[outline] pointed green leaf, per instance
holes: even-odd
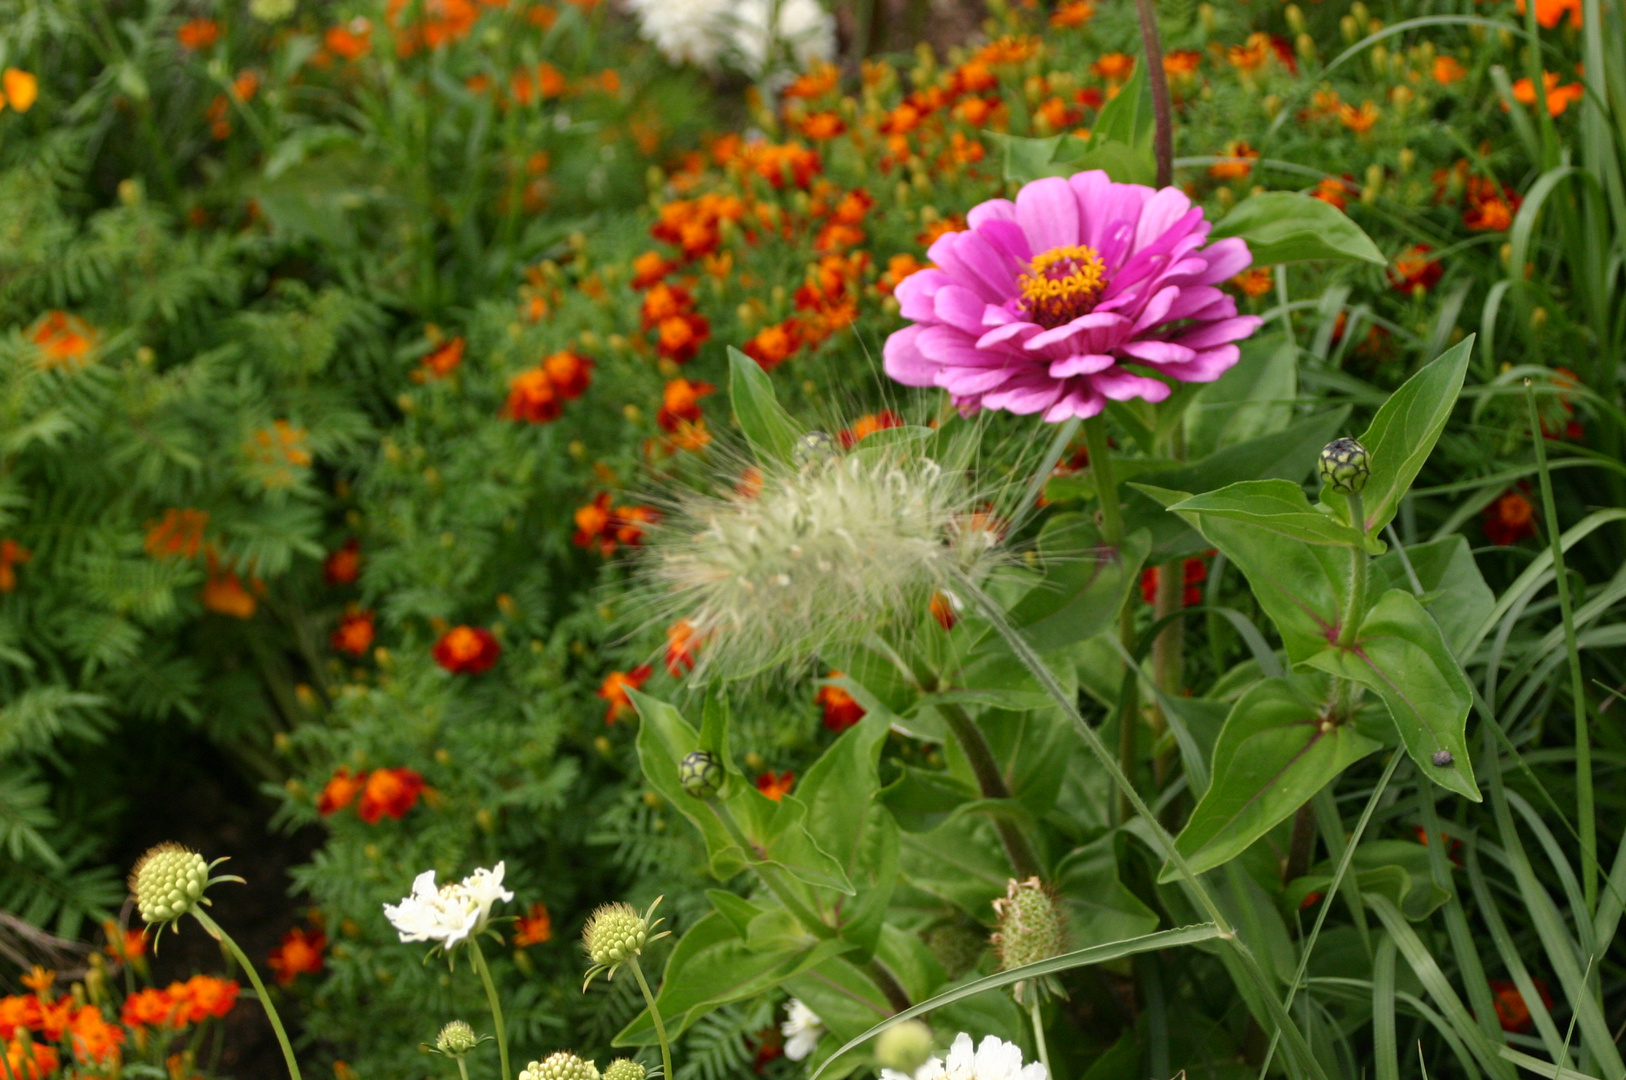
[[[1312,544],[1329,545],[1364,545],[1364,537],[1354,529],[1328,514],[1317,511],[1310,503],[1299,485],[1289,480],[1255,480],[1236,483],[1212,492],[1197,495],[1169,507],[1175,512],[1221,517],[1246,523]]]
[[[1422,588],[1424,605],[1441,628],[1456,655],[1464,659],[1478,628],[1495,608],[1496,599],[1478,567],[1466,537],[1454,534],[1431,542],[1390,552],[1371,563],[1373,591],[1380,593],[1390,588],[1411,589],[1412,583],[1401,557],[1408,561]]]
[[[1313,260],[1362,261],[1384,267],[1388,262],[1370,238],[1348,216],[1329,204],[1299,193],[1277,191],[1254,195],[1237,204],[1212,230],[1211,240],[1238,236],[1246,241],[1257,266]]]
[[[1086,639],[1111,626],[1129,592],[1139,580],[1140,570],[1152,543],[1149,532],[1140,529],[1130,534],[1116,550],[1103,544],[1095,526],[1083,513],[1059,514],[1046,523],[1038,541],[1045,577],[1009,612],[1012,621],[1039,652],[1049,652]]]
[[[1400,502],[1428,458],[1453,410],[1462,386],[1474,339],[1472,335],[1418,371],[1390,396],[1359,440],[1368,452],[1372,470],[1363,495],[1367,532],[1377,534],[1396,514]]]
[[[796,442],[805,431],[778,402],[769,376],[758,363],[730,345],[728,351],[730,370],[730,400],[735,415],[747,440],[761,458],[791,462]]]

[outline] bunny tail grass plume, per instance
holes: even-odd
[[[798,455],[796,463],[761,462],[747,482],[718,493],[682,495],[647,549],[642,571],[656,610],[672,619],[687,619],[698,639],[696,676],[743,677],[852,644],[882,628],[921,625],[935,591],[949,591],[961,574],[980,579],[998,559],[1004,526],[990,498],[976,488],[969,468],[928,458],[920,450],[903,444]]]

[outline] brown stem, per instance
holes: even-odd
[[[869,975],[886,997],[894,1013],[908,1009],[912,1003],[908,995],[895,975],[887,965],[876,957],[869,962]]]
[[[966,712],[957,705],[944,704],[939,706],[970,764],[984,799],[1010,800],[1012,796],[985,737]],[[1016,824],[1002,817],[995,817],[995,825],[1016,877],[1022,880],[1040,875],[1040,864],[1032,845]]]
[[[1284,884],[1303,876],[1308,872],[1314,853],[1316,836],[1314,814],[1311,802],[1307,802],[1296,811],[1284,873]]]
[[[1156,172],[1156,185],[1161,188],[1172,183],[1172,109],[1160,38],[1156,22],[1155,0],[1135,0],[1141,28],[1154,108]]]

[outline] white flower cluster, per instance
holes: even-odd
[[[448,951],[483,930],[489,920],[491,907],[497,900],[512,901],[513,893],[502,888],[505,865],[500,861],[494,869],[477,869],[461,882],[436,886],[434,870],[425,871],[414,880],[411,894],[396,905],[384,904],[384,911],[403,943],[429,941]]]
[[[777,63],[787,61],[799,70],[834,57],[836,46],[835,21],[819,0],[626,0],[626,7],[636,16],[641,36],[655,45],[673,64],[691,64],[712,70],[724,62],[760,79]]]
[[[826,1030],[822,1019],[800,1000],[793,998],[787,1004],[787,1019],[781,1026],[784,1042],[783,1050],[786,1058],[792,1061],[800,1061],[810,1057]]]
[[[946,1059],[932,1057],[911,1076],[891,1069],[882,1070],[882,1080],[1049,1080],[1045,1065],[1038,1063],[1023,1065],[1021,1047],[990,1035],[974,1048],[971,1036],[961,1032],[952,1044]]]

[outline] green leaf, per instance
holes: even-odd
[[[778,402],[769,376],[756,361],[731,346],[728,350],[730,370],[730,397],[732,408],[749,443],[761,458],[791,462],[796,442],[805,431]]]
[[[1164,931],[1074,951],[1036,963],[1012,969],[971,981],[893,1015],[840,1047],[836,1057],[874,1037],[893,1025],[978,994],[1022,981],[1094,964],[1105,963],[1141,953],[1199,943],[1217,938],[1220,932],[1212,923]],[[819,1072],[815,1071],[809,1080],[818,1080]]]
[[[1003,177],[1008,181],[1025,184],[1041,178],[1060,175],[1051,165],[1065,135],[1059,135],[1046,138],[1029,138],[990,132],[988,136],[1001,146],[1003,153]]]
[[[1362,495],[1367,533],[1376,534],[1395,517],[1400,502],[1428,458],[1450,416],[1462,386],[1474,339],[1472,335],[1418,371],[1390,396],[1359,440],[1369,454],[1371,473]]]
[[[1256,266],[1316,260],[1361,261],[1384,267],[1388,262],[1370,238],[1348,216],[1326,202],[1293,192],[1265,192],[1243,200],[1215,225],[1210,235],[1211,241],[1236,236],[1246,240]]]
[[[1321,675],[1292,675],[1285,679],[1265,679],[1246,692],[1233,707],[1213,749],[1213,780],[1175,842],[1195,873],[1202,873],[1234,858],[1294,812],[1353,762],[1380,748],[1381,744],[1358,733],[1351,725],[1323,724],[1329,681]],[[1162,880],[1168,882],[1177,878],[1166,868]]]
[[[1299,485],[1289,480],[1255,480],[1236,483],[1216,491],[1191,497],[1170,507],[1176,513],[1221,517],[1242,522],[1311,544],[1327,545],[1364,546],[1365,540],[1359,532],[1328,514],[1317,511],[1310,503]]]
[[[1088,146],[1093,151],[1108,143],[1119,143],[1138,154],[1152,158],[1155,122],[1150,83],[1143,63],[1137,62],[1129,79],[1120,87],[1119,92],[1103,105],[1092,128]]]
[[[687,794],[679,781],[678,766],[684,756],[700,747],[699,736],[674,706],[633,689],[628,693],[641,718],[637,746],[641,767],[652,788],[700,830],[707,847],[710,870],[717,879],[726,881],[745,868],[745,855],[734,842],[723,825],[705,803]]]
[[[1103,544],[1094,523],[1082,513],[1058,514],[1046,523],[1037,542],[1045,577],[1010,611],[1010,618],[1039,653],[1050,652],[1091,637],[1112,625],[1127,595],[1138,581],[1142,565],[1152,544],[1149,532],[1140,529],[1128,535],[1116,550]]]
[[[1441,628],[1458,659],[1465,658],[1479,627],[1495,608],[1495,596],[1479,570],[1466,537],[1455,534],[1427,543],[1389,552],[1371,563],[1372,588],[1379,593],[1390,588],[1411,589],[1411,581],[1401,557],[1408,561],[1423,590],[1423,603]]]
[[[1283,334],[1259,334],[1241,343],[1239,362],[1213,383],[1201,385],[1186,413],[1186,451],[1192,460],[1200,460],[1218,449],[1284,430],[1291,422],[1298,393],[1297,372],[1298,346]]]
[[[901,828],[911,833],[925,833],[936,829],[964,805],[980,798],[980,792],[946,772],[904,765],[897,779],[880,791],[880,798]]]
[[[1143,149],[1115,140],[1106,140],[1099,143],[1092,142],[1088,150],[1080,156],[1055,163],[1053,175],[1069,176],[1077,172],[1099,169],[1105,171],[1113,182],[1153,185],[1156,179],[1156,165],[1150,144]]]
[[[1367,686],[1384,699],[1406,748],[1422,775],[1477,802],[1482,800],[1473,777],[1465,734],[1466,720],[1473,696],[1464,672],[1434,620],[1410,592],[1392,588],[1369,611],[1350,649],[1331,647],[1307,659],[1313,666]],[[1449,765],[1434,765],[1433,756],[1442,749],[1452,755]]]
[[[985,815],[962,814],[929,833],[902,835],[901,842],[903,875],[909,884],[956,907],[982,922],[992,922],[992,901],[1004,894],[1011,875],[1011,868],[991,820]]]
[[[1115,837],[1109,833],[1069,853],[1057,866],[1053,876],[1055,886],[1068,916],[1069,942],[1080,947],[1088,947],[1137,937],[1155,931],[1159,916],[1120,881],[1115,852]]]

